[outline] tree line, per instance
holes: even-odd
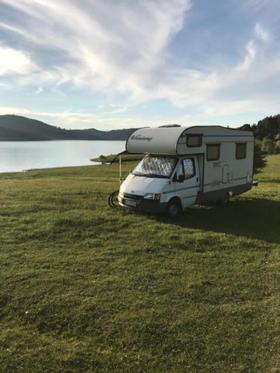
[[[261,120],[256,124],[246,124],[241,127],[242,130],[246,130],[253,131],[256,141],[256,143],[261,149],[265,154],[271,154],[280,153],[280,114],[276,115],[267,117]]]
[[[260,172],[262,168],[264,168],[266,161],[265,156],[268,154],[273,154],[280,153],[280,114],[273,116],[269,116],[261,120],[256,124],[246,124],[239,128],[242,130],[253,131],[255,138],[254,163],[254,173]]]

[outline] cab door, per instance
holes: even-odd
[[[196,201],[197,197],[200,187],[200,182],[199,177],[200,179],[198,164],[196,157],[188,157],[181,159],[178,165],[176,175],[177,178],[176,187],[177,196],[180,198],[183,208],[193,205]]]

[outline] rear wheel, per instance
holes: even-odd
[[[178,218],[181,213],[182,213],[182,209],[181,204],[178,199],[174,199],[170,201],[167,206],[167,214],[169,218],[174,219]]]

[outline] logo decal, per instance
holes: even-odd
[[[131,138],[132,140],[145,141],[151,141],[152,139],[152,137],[146,137],[139,135],[132,135]]]

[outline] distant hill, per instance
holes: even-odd
[[[15,115],[2,115],[0,118],[0,141],[30,141],[53,140],[126,140],[137,128],[122,129],[107,131],[101,131],[93,128],[77,130],[65,129],[47,124],[41,121]],[[279,149],[280,131],[280,114],[275,116],[267,117],[261,120],[256,124],[246,124],[239,128],[246,130],[252,130],[257,140],[262,141],[262,140],[276,142]]]
[[[2,115],[0,118],[0,141],[32,141],[55,140],[126,140],[132,132],[136,130],[135,128],[125,129],[106,131],[102,131],[95,129],[69,130],[53,126],[37,120],[15,115]]]

